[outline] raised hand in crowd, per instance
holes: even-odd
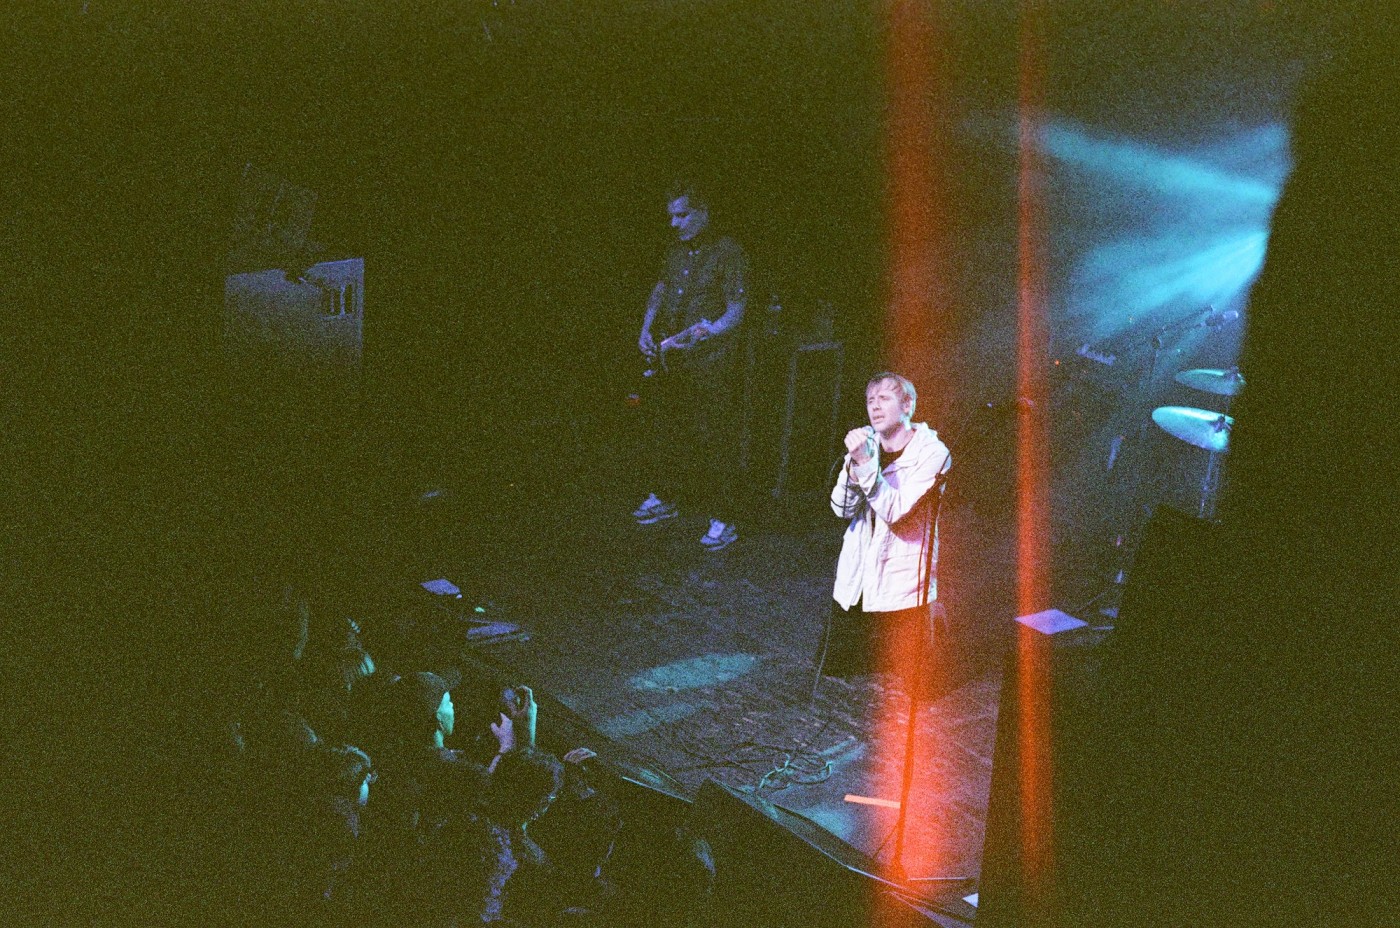
[[[536,724],[538,708],[531,689],[527,686],[517,684],[503,689],[501,701],[503,710],[499,714],[499,721],[491,723],[490,728],[499,745],[499,753],[503,754],[517,747],[533,747],[535,742]]]

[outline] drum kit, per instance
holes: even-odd
[[[1219,399],[1209,405],[1221,407],[1218,411],[1193,404],[1152,407],[1143,401],[1157,393],[1161,356],[1178,336],[1190,329],[1218,329],[1240,317],[1238,310],[1217,311],[1213,306],[1187,314],[1156,329],[1144,342],[1150,350],[1143,368],[1130,386],[1106,374],[1111,368],[1123,369],[1123,361],[1135,362],[1136,346],[1119,348],[1127,354],[1123,359],[1100,343],[1081,346],[1071,364],[1070,373],[1077,383],[1086,383],[1118,410],[1123,431],[1110,440],[1106,461],[1107,471],[1123,470],[1123,447],[1138,444],[1150,428],[1148,419],[1169,436],[1207,454],[1203,477],[1199,485],[1196,515],[1202,519],[1213,519],[1221,479],[1223,459],[1230,449],[1234,419],[1229,412],[1234,399],[1244,390],[1245,380],[1237,366],[1223,369],[1202,368],[1177,371],[1171,378],[1173,383]],[[1132,476],[1113,478],[1135,515],[1121,518],[1112,542],[1118,567],[1109,586],[1088,601],[1083,609],[1122,589],[1128,569],[1124,561],[1137,528],[1133,521],[1151,511],[1156,493],[1144,493],[1144,483],[1156,485],[1156,480],[1145,481],[1134,472],[1147,462],[1143,452],[1128,455],[1126,472]],[[1102,616],[1116,616],[1116,605],[1100,608]]]
[[[1226,413],[1185,406],[1162,406],[1152,411],[1153,422],[1170,435],[1209,454],[1199,499],[1198,517],[1207,518],[1213,514],[1214,501],[1220,478],[1220,459],[1228,451],[1230,435],[1234,419],[1227,414],[1230,401],[1243,390],[1245,381],[1237,368],[1223,369],[1196,369],[1181,371],[1173,379],[1183,386],[1225,398]]]

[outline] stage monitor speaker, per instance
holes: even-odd
[[[1103,927],[1228,923],[1211,917],[1233,903],[1228,886],[1240,876],[1213,862],[1227,860],[1232,839],[1230,821],[1244,818],[1230,805],[1224,763],[1236,749],[1227,733],[1240,692],[1221,665],[1229,637],[1245,634],[1220,621],[1213,604],[1224,600],[1229,558],[1208,523],[1161,509],[1147,527],[1113,632],[1099,643],[1086,631],[1048,634],[1019,623],[1017,644],[1008,658],[999,712],[979,895],[978,926],[988,928],[1092,924]]]
[[[1067,723],[1082,716],[1072,704],[1075,687],[1061,642],[1087,624],[1055,609],[1016,618],[1016,638],[1006,657],[998,714],[978,898],[977,925],[1022,928],[1054,925],[1062,861],[1055,858],[1065,831],[1065,810],[1057,784],[1065,781]]]
[[[691,811],[690,829],[710,844],[715,862],[714,923],[724,925],[763,926],[767,928],[851,928],[855,926],[880,926],[884,928],[911,928],[938,924],[915,905],[893,893],[897,886],[876,875],[875,861],[802,816],[714,781],[705,782]]]

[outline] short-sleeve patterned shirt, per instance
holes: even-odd
[[[677,243],[668,252],[662,279],[665,289],[654,323],[658,339],[675,334],[703,319],[714,322],[726,313],[729,304],[744,300],[747,259],[741,246],[731,237],[718,237],[697,242]],[[688,365],[703,365],[716,362],[729,352],[736,340],[733,329],[724,336],[702,342],[688,355]]]

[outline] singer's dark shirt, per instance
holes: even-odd
[[[899,459],[903,455],[905,448],[901,448],[896,451],[887,451],[882,446],[879,450],[879,465],[882,471],[886,467]]]

